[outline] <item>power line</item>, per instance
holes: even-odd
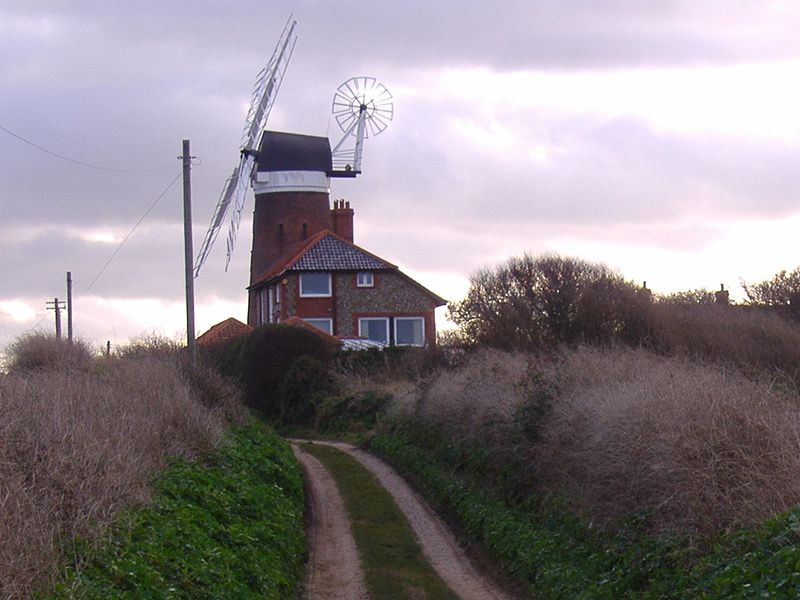
[[[180,177],[182,176],[183,170],[181,169],[172,180],[169,184],[156,199],[139,219],[127,234],[89,285],[83,292],[84,295],[90,290],[119,252],[127,241],[138,227],[166,194]]]
[[[49,155],[68,162],[89,168],[105,171],[129,173],[140,173],[166,170],[172,168],[171,166],[157,167],[142,169],[131,169],[107,167],[93,164],[81,161],[55,152],[41,146],[8,129],[0,124],[0,129],[11,136],[36,149]]]

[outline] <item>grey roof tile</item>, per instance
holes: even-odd
[[[298,260],[288,268],[292,271],[317,271],[395,269],[395,266],[348,243],[332,235],[326,235],[315,244],[306,250]]]

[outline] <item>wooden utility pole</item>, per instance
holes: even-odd
[[[190,173],[191,163],[190,140],[183,140],[182,147],[183,183],[184,242],[185,254],[185,290],[187,321],[187,342],[188,360],[192,366],[196,366],[197,356],[195,333],[194,300],[193,244],[192,234],[191,199],[191,182]]]
[[[72,291],[72,275],[69,270],[67,273],[67,329],[68,340],[71,344],[73,340],[73,314]]]
[[[61,316],[60,312],[65,303],[61,301],[57,297],[51,302],[46,302],[48,310],[55,310],[55,320],[56,338],[61,340]]]

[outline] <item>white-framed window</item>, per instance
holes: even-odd
[[[333,324],[331,318],[303,318],[303,321],[333,336]]]
[[[375,341],[389,344],[389,319],[385,317],[369,317],[367,318],[360,318],[358,321],[359,336]]]
[[[322,272],[306,272],[300,274],[300,297],[331,297],[331,274]]]
[[[275,323],[280,320],[281,312],[281,302],[280,298],[281,294],[279,286],[271,286],[270,289],[269,300],[270,304],[269,311],[269,323]]]
[[[356,279],[356,283],[357,287],[374,287],[374,277],[372,272],[366,271],[357,272]]]
[[[424,321],[423,317],[396,317],[394,320],[394,337],[396,345],[423,346],[425,342]]]
[[[267,289],[263,288],[257,292],[258,303],[257,301],[258,311],[257,321],[258,325],[266,323],[269,315],[268,308],[268,293]]]

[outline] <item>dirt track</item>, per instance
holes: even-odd
[[[339,598],[359,599],[367,598],[346,512],[333,479],[316,459],[294,446],[295,451],[306,470],[313,506],[310,562],[309,569],[308,600]],[[314,442],[332,446],[349,454],[375,475],[378,480],[391,494],[412,528],[423,553],[442,580],[463,600],[507,600],[509,596],[477,572],[444,523],[418,494],[412,490],[390,466],[372,455],[349,444],[330,442]],[[344,583],[359,581],[361,589],[337,596],[327,583],[335,580],[328,577],[342,579]]]
[[[352,536],[349,522],[342,498],[331,475],[316,458],[293,445],[292,449],[306,472],[307,488],[311,498],[311,517],[308,531],[309,543],[309,562],[306,585],[306,600],[359,600],[368,598],[355,543]]]

